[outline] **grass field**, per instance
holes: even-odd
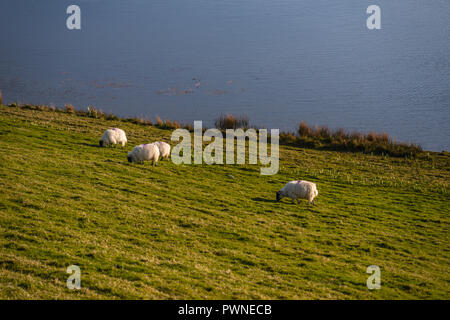
[[[331,152],[280,146],[280,173],[273,176],[260,176],[259,165],[176,165],[169,161],[162,161],[159,166],[128,164],[126,154],[134,145],[159,140],[170,141],[171,131],[112,120],[108,121],[56,112],[26,110],[21,108],[0,106],[0,299],[383,299],[450,299],[449,203],[450,157],[448,153],[425,153],[418,159],[397,158],[340,152]],[[294,205],[289,201],[275,202],[275,193],[289,180],[305,179],[317,183],[319,191],[315,208],[306,204]],[[129,142],[125,148],[98,148],[98,141],[104,130],[111,127],[121,127],[127,132]],[[81,290],[68,290],[66,267],[75,264],[81,268]],[[366,267],[377,264],[381,269],[381,290],[368,290]]]

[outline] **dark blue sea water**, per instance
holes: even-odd
[[[77,108],[84,108],[89,105],[123,116],[158,116],[184,122],[202,120],[209,126],[220,113],[246,114],[254,125],[293,131],[300,121],[362,131],[385,131],[398,140],[419,143],[427,150],[450,150],[450,0],[379,0],[375,1],[357,0],[336,1],[314,0],[305,1],[293,0],[92,0],[80,1],[50,0],[1,0],[0,5],[0,85],[5,103],[16,101],[61,106],[69,102]],[[74,3],[81,7],[81,31],[69,31],[66,27],[66,7]],[[381,30],[368,30],[366,26],[366,7],[375,3],[381,7]]]

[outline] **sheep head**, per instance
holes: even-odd
[[[283,198],[282,191],[278,191],[276,194],[276,201],[279,201]]]

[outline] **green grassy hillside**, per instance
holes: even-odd
[[[0,106],[0,299],[178,299],[369,299],[450,298],[449,203],[450,155],[437,153],[423,154],[420,159],[393,158],[352,153],[321,151],[288,147],[280,147],[280,172],[274,176],[259,175],[259,165],[177,165],[165,160],[159,166],[128,164],[126,154],[134,145],[159,140],[169,141],[171,131],[114,120],[101,120],[64,113],[32,110]],[[319,190],[316,206],[296,205],[287,200],[275,202],[275,193],[289,180],[303,179],[316,182]],[[111,127],[121,127],[127,132],[129,143],[125,148],[98,148],[98,140],[104,130]],[[381,269],[381,290],[369,291],[366,286],[366,267],[377,264]],[[81,267],[81,290],[68,291],[66,267],[75,264]]]

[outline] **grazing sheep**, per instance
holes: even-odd
[[[281,190],[276,193],[276,200],[279,201],[284,197],[288,197],[291,198],[294,204],[296,200],[298,204],[300,199],[304,199],[308,200],[308,204],[312,203],[314,206],[315,204],[314,198],[318,195],[318,191],[315,183],[310,182],[306,181],[299,180],[297,181],[292,181],[287,183]]]
[[[160,153],[161,159],[163,158],[168,159],[170,155],[171,146],[167,143],[159,141],[154,143],[158,146]]]
[[[120,143],[123,148],[127,142],[126,134],[125,133],[122,129],[116,128],[112,128],[114,129],[110,129],[106,130],[99,142],[100,147],[111,145],[115,145],[119,143]]]
[[[128,153],[128,154],[127,158],[129,162],[143,163],[144,161],[148,161],[152,160],[152,165],[156,166],[160,155],[159,149],[155,143],[150,143],[152,144],[144,144],[134,147],[132,151]]]

